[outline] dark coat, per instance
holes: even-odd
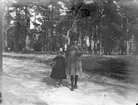
[[[81,57],[83,53],[82,48],[81,46],[69,45],[66,52],[66,62],[67,68],[66,66],[67,70],[67,74],[70,75],[80,75],[78,74],[82,73],[82,66]]]
[[[56,63],[52,70],[50,77],[54,79],[66,79],[66,75],[65,66],[65,59],[62,55],[61,57],[57,56],[52,60],[56,62]]]

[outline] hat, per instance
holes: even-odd
[[[60,49],[56,52],[61,52],[62,54],[63,50],[62,48],[58,48]]]

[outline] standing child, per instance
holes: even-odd
[[[65,58],[63,56],[63,52],[60,48],[60,51],[57,52],[57,56],[55,57],[51,63],[52,69],[52,71],[50,76],[53,80],[54,78],[56,82],[56,87],[62,86],[62,79],[66,79],[65,63]]]

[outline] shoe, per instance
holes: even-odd
[[[72,86],[70,90],[73,91],[74,91],[74,88]]]
[[[55,85],[56,88],[59,88],[59,85]]]
[[[71,89],[69,90],[74,91],[74,77],[75,76],[71,75]]]
[[[74,89],[77,89],[79,87],[76,85],[74,85]]]
[[[59,83],[59,87],[62,87],[64,85],[60,84]]]
[[[57,84],[54,86],[58,88],[60,86]]]
[[[62,87],[62,79],[60,79],[59,82],[59,86]]]
[[[72,84],[70,90],[73,91],[74,91],[74,86]]]

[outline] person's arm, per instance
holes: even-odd
[[[81,46],[79,44],[77,51],[76,49],[76,53],[78,56],[82,56],[83,54],[83,50]]]
[[[68,45],[67,48],[66,52],[65,53],[65,61],[69,55],[70,47],[72,46]]]
[[[69,56],[70,44],[69,46],[68,44],[67,49],[65,53],[65,64],[67,67],[68,56]]]

